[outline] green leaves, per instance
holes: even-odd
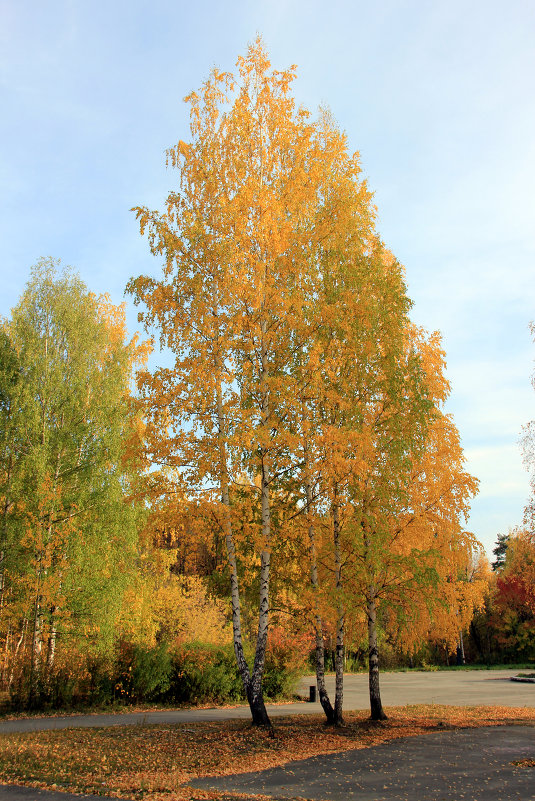
[[[0,634],[5,638],[8,669],[17,676],[29,669],[34,692],[39,681],[44,687],[56,660],[67,660],[70,646],[97,651],[108,648],[115,637],[114,618],[122,602],[122,594],[135,568],[137,531],[140,512],[128,498],[132,477],[128,463],[127,447],[134,425],[128,397],[132,366],[140,351],[135,342],[125,342],[124,310],[90,293],[80,279],[69,271],[58,272],[58,262],[42,259],[32,272],[27,289],[2,331],[0,371],[4,401],[1,413],[5,420],[0,457],[0,485],[3,565],[2,584],[3,619]],[[20,660],[25,653],[26,665]]]

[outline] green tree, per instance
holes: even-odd
[[[511,537],[510,533],[506,534],[498,534],[496,544],[492,552],[496,558],[492,563],[492,569],[495,571],[500,570],[504,565],[506,560],[507,552]]]
[[[0,615],[2,620],[6,619],[7,608],[7,597],[6,578],[16,570],[17,556],[19,549],[10,522],[17,482],[20,475],[19,465],[23,451],[20,435],[15,426],[16,412],[21,391],[21,373],[15,348],[4,328],[0,328],[0,497],[1,501],[0,536]],[[1,679],[5,682],[7,675],[7,665],[5,657],[2,661]]]
[[[11,403],[3,403],[2,414],[9,419],[2,443],[2,478],[3,542],[10,553],[3,576],[2,633],[10,663],[4,672],[10,684],[25,672],[29,677],[29,701],[33,704],[48,687],[61,648],[61,662],[65,667],[70,648],[101,651],[109,648],[114,636],[114,618],[135,566],[139,505],[132,497],[132,474],[128,465],[128,442],[135,428],[129,398],[132,368],[144,349],[126,340],[124,309],[90,293],[78,277],[66,271],[59,273],[56,262],[43,259],[33,270],[26,291],[4,327],[3,387],[11,387]]]

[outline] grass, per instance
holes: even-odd
[[[388,709],[389,720],[378,724],[371,723],[364,712],[346,714],[346,726],[338,729],[326,728],[320,716],[298,716],[279,718],[275,720],[275,738],[243,721],[206,722],[190,724],[115,727],[96,729],[75,729],[0,735],[0,783],[8,783],[149,801],[179,801],[222,798],[221,794],[188,788],[187,781],[200,776],[229,774],[274,767],[290,761],[342,750],[365,748],[397,738],[450,728],[519,723],[535,725],[535,709],[500,707],[461,707],[419,705]]]
[[[503,670],[535,670],[535,663],[531,662],[529,663],[497,664],[486,665],[486,664],[444,665],[425,664],[412,667],[407,666],[395,667],[387,667],[381,668],[381,673],[398,673],[427,672],[452,671],[485,671],[492,670],[496,671]],[[346,670],[346,674],[363,674],[368,672],[367,666],[354,666]],[[309,674],[314,673],[314,667],[310,666]],[[334,671],[327,671],[327,675],[334,675]]]
[[[426,672],[445,671],[466,671],[495,670],[512,670],[535,669],[534,663],[519,663],[517,664],[494,664],[490,665],[484,664],[476,664],[454,665],[447,666],[445,665],[425,665],[412,668],[409,667],[395,668],[381,672],[417,672],[422,671]]]

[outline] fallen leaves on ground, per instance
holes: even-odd
[[[119,726],[96,729],[75,729],[0,735],[0,783],[11,783],[150,801],[179,801],[222,798],[221,794],[186,787],[188,780],[201,776],[221,775],[260,770],[316,755],[345,750],[366,748],[401,737],[414,736],[437,730],[517,723],[535,724],[535,709],[500,707],[460,707],[419,705],[388,709],[389,720],[378,723],[369,721],[365,712],[346,713],[346,726],[338,728],[327,727],[320,716],[293,716],[274,719],[275,737],[243,720],[156,725]],[[228,800],[240,797],[235,795],[224,797]]]

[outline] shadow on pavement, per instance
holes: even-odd
[[[236,793],[261,793],[281,799],[298,797],[326,801],[345,801],[352,798],[361,801],[436,801],[465,799],[469,801],[528,801],[535,798],[535,767],[516,767],[513,762],[525,759],[535,760],[535,726],[505,726],[457,730],[404,738],[374,747],[314,757],[264,771],[231,776],[198,779],[189,783],[193,787]]]

